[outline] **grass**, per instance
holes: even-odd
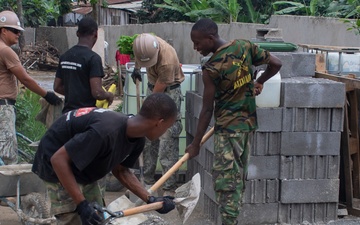
[[[18,95],[15,107],[16,115],[16,131],[24,135],[33,141],[37,141],[41,139],[41,137],[45,134],[46,130],[45,125],[40,122],[35,120],[36,115],[40,112],[41,106],[39,102],[40,96],[34,93],[27,89]],[[36,154],[35,153],[35,149],[28,146],[28,142],[23,139],[18,137],[18,148],[32,155]]]

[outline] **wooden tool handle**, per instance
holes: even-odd
[[[163,202],[157,202],[149,204],[148,204],[128,209],[122,211],[123,215],[124,216],[128,216],[132,215],[146,212],[161,209],[163,206]]]
[[[137,113],[139,113],[140,109],[140,95],[139,84],[140,82],[137,78],[136,80],[136,98],[137,102],[136,100],[137,104]]]
[[[176,163],[159,179],[157,181],[150,189],[150,193],[152,193],[158,189],[158,188],[164,184],[167,179],[168,179],[189,159],[189,154],[187,153],[185,153],[181,159]],[[211,137],[214,132],[214,127],[212,127],[203,137],[200,143],[200,145],[202,145]]]

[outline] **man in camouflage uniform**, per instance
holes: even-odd
[[[188,146],[186,150],[192,158],[199,154],[201,139],[207,129],[214,111],[215,124],[214,149],[214,159],[212,171],[216,198],[220,206],[220,211],[223,225],[236,225],[239,213],[244,189],[250,150],[254,131],[257,127],[255,96],[261,93],[263,87],[263,83],[277,73],[281,67],[281,61],[267,51],[246,40],[235,40],[228,42],[219,37],[217,24],[209,19],[201,19],[192,26],[191,37],[195,49],[203,55],[213,54],[209,60],[202,67],[204,87],[203,104],[196,133],[192,143]],[[268,65],[264,73],[254,83],[252,66],[257,66],[262,64]]]
[[[164,173],[170,169],[178,160],[179,156],[179,137],[182,130],[181,115],[180,109],[183,96],[182,96],[180,84],[184,81],[185,78],[178,58],[175,49],[164,40],[151,34],[145,33],[139,35],[134,41],[133,47],[135,58],[135,68],[132,77],[135,84],[137,79],[141,81],[140,67],[146,67],[148,83],[147,95],[158,92],[167,94],[174,100],[177,106],[178,114],[177,121],[158,140],[151,142],[147,140],[143,154],[144,160],[144,179],[146,184],[150,185],[155,183],[154,178],[158,157]],[[165,182],[163,187],[164,195],[173,195],[176,188],[176,173]]]
[[[12,45],[17,44],[22,31],[24,30],[20,25],[20,21],[15,13],[11,11],[2,11],[0,14],[0,156],[5,164],[17,164],[17,143],[15,127],[15,111],[14,107],[18,92],[18,88],[17,79],[27,88],[33,92],[45,98],[46,101],[53,105],[61,104],[62,100],[53,92],[47,91],[40,87],[37,83],[26,71],[22,65],[18,56],[11,47]]]

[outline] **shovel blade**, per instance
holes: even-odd
[[[201,187],[201,181],[200,174],[198,173],[194,175],[190,181],[184,184],[175,190],[175,199],[176,205],[179,215],[183,222],[183,224],[185,223],[193,211],[197,204],[200,195]]]

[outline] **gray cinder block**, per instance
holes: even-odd
[[[275,203],[279,202],[279,193],[280,181],[277,179],[268,180],[266,179],[261,179],[257,180],[247,180],[246,183],[244,195],[243,199],[243,203],[248,204],[257,204],[262,203],[260,204],[269,203]]]
[[[248,167],[248,174],[247,178],[248,180],[257,179],[275,179],[279,178],[280,172],[280,160],[279,156],[251,156],[250,159]]]
[[[340,161],[340,155],[334,156],[327,155],[325,156],[281,156],[281,160],[280,179],[336,179],[339,177]]]
[[[280,154],[281,142],[281,133],[279,132],[255,132],[254,139],[252,146],[251,154],[255,156],[266,155],[278,155]]]
[[[338,202],[339,188],[339,179],[309,179],[305,180],[281,180],[280,187],[281,185],[280,191],[281,189],[280,196],[280,202],[285,204],[292,203],[321,203]]]
[[[345,103],[345,84],[343,83],[320,78],[313,78],[298,77],[292,78],[282,79],[282,91],[281,100],[280,106],[287,107],[296,107],[300,108],[304,107],[315,108],[342,108]]]
[[[270,224],[276,224],[278,220],[278,216],[279,204],[277,203],[270,203],[266,204],[244,204],[240,210],[240,213],[238,219],[238,224],[241,225],[249,225]]]
[[[312,132],[317,131],[321,132],[338,131],[342,131],[343,123],[343,108],[284,108],[283,112],[282,131],[303,132]]]
[[[341,132],[282,132],[281,137],[281,155],[289,155],[287,156],[296,155],[339,155],[340,151],[340,142]]]
[[[259,132],[278,132],[282,130],[282,118],[283,108],[257,108],[258,130],[257,128],[258,133]]]
[[[332,220],[337,220],[337,213],[338,203],[307,203],[305,204],[279,204],[279,223],[282,224],[325,224]]]

